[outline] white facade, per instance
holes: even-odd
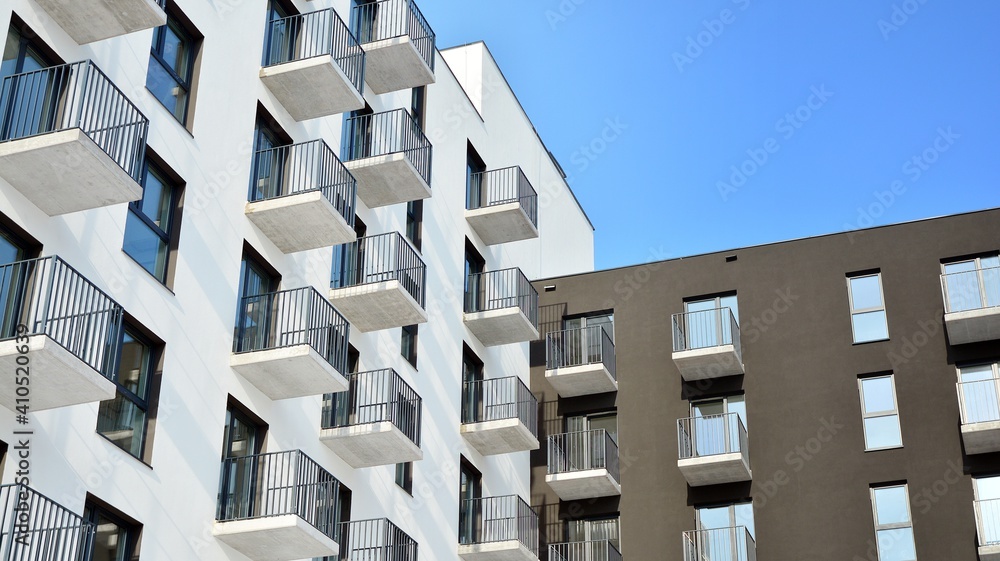
[[[59,255],[123,306],[132,318],[165,342],[150,465],[143,464],[96,433],[97,402],[32,413],[31,487],[80,514],[87,492],[144,525],[139,556],[142,561],[247,559],[214,537],[225,414],[230,396],[268,423],[265,452],[301,449],[353,491],[351,520],[388,517],[419,544],[421,559],[457,559],[459,458],[465,456],[483,473],[483,497],[517,494],[530,502],[528,452],[482,456],[462,438],[460,412],[463,341],[484,361],[486,378],[517,376],[529,382],[528,343],[484,347],[463,323],[464,238],[472,240],[486,259],[488,271],[518,266],[529,279],[573,274],[593,269],[593,229],[483,43],[436,52],[435,83],[426,87],[426,135],[433,146],[431,197],[424,205],[422,257],[427,266],[427,323],[420,326],[417,372],[400,353],[400,328],[363,333],[352,329],[351,342],[360,352],[360,371],[395,368],[423,399],[422,460],[415,463],[412,498],[394,483],[394,465],[354,469],[319,440],[322,395],[273,401],[230,367],[241,257],[244,240],[282,274],[280,290],[311,286],[324,295],[330,290],[331,248],[284,254],[245,215],[256,109],[259,101],[297,143],[323,138],[339,154],[343,115],[295,122],[259,79],[266,0],[177,0],[176,5],[203,35],[190,133],[145,88],[152,29],[80,46],[32,0],[9,0],[0,7],[0,27],[15,14],[66,62],[91,58],[150,120],[148,147],[186,181],[173,287],[169,290],[121,251],[128,205],[122,204],[50,217],[0,178],[0,212],[43,243],[42,255]],[[487,247],[465,221],[467,142],[472,142],[490,170],[519,165],[539,195],[538,238]],[[357,212],[371,235],[405,231],[405,203],[370,210],[358,199]],[[410,89],[379,95],[363,95],[375,112],[410,107]],[[294,2],[301,13],[331,7],[349,22],[349,0]],[[16,444],[14,413],[0,408],[0,439]],[[8,458],[1,481],[13,482],[18,463]]]

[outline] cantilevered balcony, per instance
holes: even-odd
[[[340,246],[334,252],[333,275],[329,299],[353,326],[362,332],[367,332],[427,322],[425,307],[426,266],[418,254],[401,234],[394,232],[359,239],[354,242]]]
[[[492,455],[534,450],[539,448],[537,433],[537,400],[524,383],[517,377],[468,381],[463,384],[462,421],[461,433],[470,444],[483,455]]]
[[[337,534],[340,546],[340,555],[335,559],[345,561],[417,561],[418,543],[387,518],[369,520],[344,522],[339,525]]]
[[[267,396],[276,400],[342,391],[348,388],[346,379],[349,326],[347,322],[322,294],[310,287],[241,298],[239,305],[231,366]]]
[[[124,203],[139,199],[143,193],[139,183],[142,171],[149,121],[107,77],[89,60],[4,77],[0,90],[0,176],[43,212],[51,216]]]
[[[549,545],[549,561],[622,561],[622,555],[618,548],[609,540],[595,540],[591,541],[569,542]],[[690,558],[685,558],[684,561],[701,561],[700,559]]]
[[[39,560],[50,561],[92,561],[96,527],[68,509],[27,486],[10,484],[0,486],[0,515],[5,522],[3,534],[3,561]]]
[[[5,304],[0,312],[0,368],[10,375],[0,377],[0,404],[14,411],[18,405],[30,404],[29,412],[112,399],[116,396],[115,374],[121,336],[123,311],[120,305],[57,256],[10,263],[0,266],[0,293]],[[30,368],[30,383],[18,374]]]
[[[435,35],[413,0],[383,0],[356,5],[353,9],[352,19],[356,36],[366,52],[367,62],[365,81],[373,93],[380,94],[427,85],[434,83],[435,45]]]
[[[423,199],[431,197],[431,168],[432,146],[412,116],[404,108],[390,111],[347,118],[344,128],[342,155],[346,166],[357,180],[358,196],[369,208],[374,208]]]
[[[949,341],[952,345],[996,340],[1000,338],[1000,268],[992,267],[941,275],[945,313],[944,319]]]
[[[563,500],[575,500],[621,495],[618,445],[614,438],[604,429],[586,431],[550,435],[548,441],[548,460],[546,481],[552,490]]]
[[[349,391],[325,395],[320,439],[354,468],[361,468],[410,462],[423,459],[420,442],[422,399],[392,368],[349,375]]]
[[[484,346],[491,346],[525,342],[538,339],[538,293],[518,267],[502,270],[473,274],[467,279],[465,296],[464,319],[466,325]]]
[[[261,80],[290,115],[297,121],[332,115],[363,108],[365,104],[362,94],[365,68],[365,54],[354,35],[332,8],[268,21],[265,37],[263,68],[259,71]]]
[[[710,379],[740,374],[744,372],[742,359],[739,324],[729,307],[675,314],[672,318],[673,334],[673,360],[680,371],[682,378],[688,381]]]
[[[752,476],[749,463],[747,431],[737,413],[688,418],[678,420],[679,468],[691,487],[746,481],[751,480]]]
[[[356,194],[356,181],[324,141],[314,141],[262,150],[255,154],[247,203],[245,211],[248,218],[285,254],[348,243],[357,240],[354,229]]]
[[[755,541],[745,526],[737,526],[728,528],[683,532],[683,561],[756,561]]]
[[[539,536],[538,515],[523,499],[515,495],[463,500],[460,507],[460,521],[458,554],[464,561],[538,561]]]
[[[466,219],[486,245],[500,244],[538,237],[537,222],[537,194],[520,167],[515,166],[502,169],[472,174],[468,184]]]
[[[960,382],[957,386],[961,418],[961,432],[966,453],[971,454],[991,453],[1000,451],[1000,379],[992,378],[978,381]]]
[[[300,450],[224,459],[222,463],[218,510],[213,534],[221,541],[253,561],[288,561],[338,555],[339,548],[336,540],[339,481]]]
[[[167,20],[164,8],[165,0],[75,0],[71,3],[64,0],[36,0],[37,4],[75,41],[81,45],[165,25]]]
[[[991,500],[985,500],[975,501],[975,508],[977,527],[979,561],[1000,561],[1000,498]]]
[[[616,376],[615,345],[605,328],[600,324],[586,327],[553,332],[546,335],[546,364],[545,377],[561,397],[570,397],[604,393],[617,391],[618,387]]]

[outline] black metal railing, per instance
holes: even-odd
[[[678,419],[678,442],[680,459],[686,459],[734,453],[741,453],[745,458],[748,453],[748,445],[747,432],[742,420],[736,412],[726,414]]]
[[[356,36],[362,44],[407,36],[424,61],[433,73],[434,68],[435,34],[413,0],[383,0],[356,5],[353,9],[352,17]]]
[[[469,181],[467,197],[467,209],[471,210],[510,203],[519,203],[533,225],[537,226],[538,197],[536,192],[519,166],[514,166],[506,168],[472,174]]]
[[[587,327],[551,332],[546,335],[546,369],[554,369],[595,364],[603,364],[614,379],[616,376],[615,345],[606,329],[599,324]]]
[[[737,526],[728,528],[688,531],[683,533],[684,561],[756,561],[755,541],[745,526]]]
[[[550,435],[548,441],[548,462],[547,467],[549,475],[601,469],[606,469],[616,482],[620,482],[618,444],[606,429],[596,429],[592,430]]]
[[[57,256],[51,256],[0,265],[0,301],[4,302],[0,315],[0,339],[11,339],[18,336],[18,324],[26,326],[26,335],[46,335],[108,379],[114,381],[121,336],[123,309],[119,304]]]
[[[265,200],[319,190],[333,205],[350,226],[354,227],[356,203],[356,180],[322,139],[298,144],[277,147],[256,151],[248,196],[250,202]]]
[[[673,351],[678,352],[727,345],[734,345],[737,355],[741,355],[740,331],[738,323],[730,308],[723,307],[714,309],[673,314],[672,318],[673,334]]]
[[[622,554],[611,540],[594,540],[590,541],[570,542],[549,545],[549,561],[622,561]]]
[[[463,382],[462,419],[463,424],[477,423],[518,418],[537,438],[537,400],[522,380],[515,376],[502,378]]]
[[[364,78],[365,54],[355,36],[332,8],[289,16],[268,22],[265,40],[263,66],[271,66],[321,56],[331,56],[358,91],[362,90]]]
[[[347,359],[349,335],[349,323],[322,294],[310,287],[246,297],[240,299],[233,353],[244,353],[302,345],[308,345],[331,364],[338,372],[347,373]]]
[[[481,544],[511,541],[517,541],[537,556],[539,540],[539,531],[538,514],[522,499],[516,495],[462,500],[460,508],[460,543],[464,545]]]
[[[348,391],[325,395],[322,417],[322,429],[337,428],[385,422],[390,422],[411,440],[415,444],[419,446],[422,408],[422,398],[392,368],[372,371],[356,373],[348,375],[349,387]]]
[[[533,326],[538,327],[538,293],[518,267],[500,270],[473,274],[467,279],[467,287],[465,297],[465,313],[472,313],[518,307],[529,320]]]
[[[0,143],[38,135],[79,128],[130,176],[137,182],[141,180],[148,130],[148,120],[94,63],[89,60],[50,67],[4,77],[0,90]]]
[[[341,153],[345,161],[349,161],[398,153],[402,153],[429,187],[431,183],[431,170],[432,146],[415,120],[404,108],[379,113],[353,116],[345,119],[342,149]]]
[[[325,561],[417,561],[418,543],[386,518],[369,520],[345,522],[339,524],[337,539],[340,550],[338,557],[328,557]]]
[[[420,306],[425,306],[426,266],[418,254],[398,231],[360,238],[354,242],[335,247],[331,285],[333,289],[390,281],[398,281]]]
[[[96,527],[71,511],[29,487],[15,484],[0,485],[0,553],[4,561],[92,561]]]
[[[299,450],[260,454],[241,457],[226,458],[222,462],[217,520],[223,522],[291,515],[296,515],[329,537],[334,540],[339,516],[338,507],[339,481],[312,459]]]

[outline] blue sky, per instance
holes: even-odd
[[[485,39],[550,150],[556,155],[596,228],[596,266],[602,268],[1000,206],[1000,193],[994,165],[1000,157],[1000,3],[983,0],[842,0],[838,2],[764,2],[760,0],[507,0],[499,3],[470,0],[422,0],[419,5],[436,31],[440,47]]]

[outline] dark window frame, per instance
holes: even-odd
[[[407,462],[403,463],[397,463],[395,467],[395,481],[396,485],[409,495],[413,496],[413,462]]]
[[[195,90],[196,67],[204,38],[179,11],[175,4],[171,1],[166,4],[167,24],[154,28],[150,55],[160,66],[185,92],[183,117],[179,117],[154,94],[153,96],[179,123],[188,128],[191,120],[191,106]],[[187,58],[187,78],[180,76],[163,57],[163,53],[166,37],[162,31],[164,27],[171,27],[174,33],[185,42],[188,47]],[[148,76],[148,70],[146,86],[149,90]]]
[[[103,517],[126,531],[126,543],[125,552],[127,561],[138,561],[143,525],[90,493],[87,493],[85,503],[83,518],[97,527],[99,517]],[[91,554],[96,551],[97,543],[95,538],[92,542]]]
[[[400,353],[413,368],[417,370],[418,354],[417,350],[419,338],[418,324],[402,326],[401,330],[400,349]],[[407,344],[407,339],[409,339],[409,354],[406,354]]]
[[[406,227],[405,232],[407,238],[413,246],[419,253],[422,249],[423,217],[423,199],[408,202],[406,208]]]
[[[164,343],[150,336],[147,330],[135,323],[131,318],[127,318],[119,335],[118,343],[119,355],[115,358],[116,364],[116,378],[114,382],[116,386],[116,397],[111,400],[107,400],[100,402],[114,401],[120,394],[144,411],[143,427],[139,435],[140,440],[139,455],[134,455],[130,450],[126,450],[102,433],[96,432],[103,438],[114,444],[133,457],[148,464],[151,455],[148,446],[152,440],[150,432],[151,420],[155,422],[156,404],[154,398],[158,397],[158,392],[154,390],[154,384],[158,390],[159,380],[158,366],[162,362]],[[139,396],[122,385],[118,378],[117,374],[120,364],[123,345],[126,333],[136,341],[145,346],[149,352],[146,358],[146,379],[145,396]]]
[[[160,181],[170,192],[169,213],[167,218],[168,226],[168,231],[164,231],[142,210],[143,198],[129,202],[128,207],[130,214],[134,216],[166,245],[167,251],[162,278],[148,269],[134,256],[124,249],[128,233],[127,222],[123,235],[123,242],[122,251],[127,255],[148,273],[169,289],[173,286],[174,262],[173,257],[179,243],[180,225],[182,214],[182,204],[186,183],[175,172],[165,165],[159,157],[148,151],[144,160],[141,181],[141,185],[144,195],[149,174],[155,170]]]

